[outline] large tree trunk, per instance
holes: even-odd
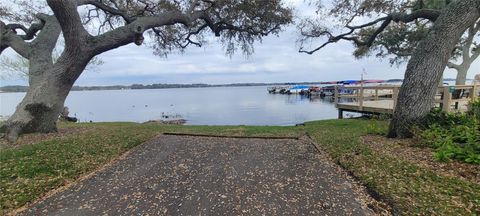
[[[44,77],[40,77],[31,83],[26,95],[22,101],[17,107],[15,113],[8,119],[6,126],[7,127],[6,136],[9,141],[15,141],[19,135],[25,133],[38,132],[45,133],[54,132],[57,130],[56,123],[59,114],[63,107],[66,98],[71,87],[62,83],[62,81],[57,77],[49,75],[45,75]]]
[[[438,84],[449,59],[452,51],[462,35],[480,16],[480,0],[458,0],[451,3],[442,13],[435,23],[429,35],[421,41],[408,64],[404,81],[400,90],[397,104],[393,118],[391,122],[388,137],[395,137],[404,138],[412,136],[411,127],[425,117],[434,105],[434,97],[436,93]]]
[[[14,143],[20,134],[38,132],[43,133],[56,132],[57,128],[56,123],[60,113],[63,109],[65,100],[75,81],[84,69],[88,61],[78,56],[75,61],[72,61],[73,58],[62,58],[54,65],[45,62],[39,63],[34,61],[30,61],[29,88],[22,102],[16,107],[16,111],[8,120],[6,124],[6,139]]]

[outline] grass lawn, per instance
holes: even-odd
[[[349,171],[372,192],[391,205],[396,213],[407,215],[480,215],[480,185],[457,177],[437,172],[412,162],[406,158],[383,154],[381,149],[373,149],[366,146],[360,141],[360,137],[372,131],[378,133],[387,129],[387,122],[359,120],[333,120],[329,121],[310,122],[306,124],[306,130],[319,146],[329,152],[332,157],[343,167]]]
[[[362,120],[332,120],[306,123],[306,126],[292,127],[234,126],[189,126],[125,123],[97,123],[61,124],[60,128],[67,131],[74,131],[60,136],[44,137],[34,144],[26,144],[16,148],[0,148],[0,214],[20,207],[46,194],[47,192],[72,182],[120,156],[121,154],[161,133],[166,132],[232,136],[299,137],[306,133],[310,135],[319,147],[329,152],[333,159],[349,171],[380,198],[392,205],[395,211],[405,214],[473,215],[480,214],[480,185],[452,176],[447,176],[403,159],[389,156],[361,144],[360,137],[372,131],[379,133],[386,129],[386,123]],[[26,136],[19,141],[28,143]],[[34,141],[36,137],[28,137]]]

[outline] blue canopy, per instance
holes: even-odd
[[[292,89],[307,89],[310,87],[308,86],[302,85],[298,85],[291,88]]]
[[[343,82],[343,84],[354,84],[360,82],[357,80],[346,80],[341,82]]]

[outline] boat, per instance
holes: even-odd
[[[322,88],[321,92],[321,96],[334,96],[335,94],[335,87],[338,86],[338,90],[340,95],[344,95],[353,94],[354,92],[354,90],[344,88],[343,89],[341,85],[329,85],[331,86],[326,86]]]
[[[269,87],[268,86],[267,91],[272,94],[279,93],[277,91],[277,87],[275,86],[271,87]]]
[[[270,86],[272,87],[268,87],[267,90],[270,94],[278,94],[276,93],[282,94],[286,94],[288,90],[290,87],[286,86],[288,87],[282,86]]]
[[[309,95],[314,96],[322,96],[322,88],[317,86],[313,86],[311,87],[310,87],[308,91],[309,93]]]
[[[309,92],[309,88],[311,87],[303,85],[298,85],[296,86],[295,86],[289,89],[288,90],[290,94],[305,94]]]

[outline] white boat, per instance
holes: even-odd
[[[292,94],[298,94],[302,92],[308,92],[309,88],[310,88],[309,86],[299,85],[297,86],[295,86],[289,89],[288,91]]]

